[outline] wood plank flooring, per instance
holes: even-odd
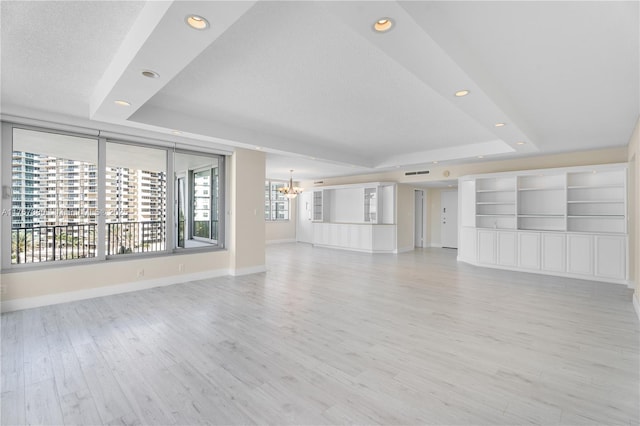
[[[440,424],[455,425],[506,424],[582,424],[639,425],[639,329],[629,289],[618,285],[480,268],[455,262],[455,250],[427,249],[396,255],[374,255],[314,248],[303,244],[268,246],[267,274],[212,279],[17,312],[2,315],[1,424]]]

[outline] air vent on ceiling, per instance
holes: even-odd
[[[314,183],[313,181],[314,185],[319,185],[325,183],[322,181],[314,181]]]
[[[431,173],[428,171],[430,170],[426,170],[422,171],[417,171],[409,172],[405,172],[405,176],[416,175],[422,175]]]

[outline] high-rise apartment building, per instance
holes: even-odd
[[[96,230],[99,214],[105,214],[107,254],[116,254],[140,251],[150,251],[164,248],[166,211],[166,173],[130,169],[123,167],[107,167],[105,177],[105,210],[98,210],[97,189],[98,182],[97,165],[89,162],[60,158],[34,153],[14,151],[12,165],[12,227],[14,231],[16,262],[29,261],[28,257],[34,253],[31,261],[42,261],[58,257],[67,258],[95,256]],[[44,260],[41,251],[59,251],[52,255],[45,253]],[[18,258],[17,253],[22,253],[24,260]],[[61,247],[65,248],[65,254],[60,253]],[[69,245],[73,246],[68,254]]]

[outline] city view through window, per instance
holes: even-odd
[[[107,142],[107,163],[105,185],[106,202],[104,212],[98,209],[98,178],[97,163],[98,141],[94,139],[19,129],[13,131],[11,226],[12,230],[11,263],[31,263],[97,257],[97,236],[98,215],[105,215],[105,255],[113,255],[166,250],[166,151]]]

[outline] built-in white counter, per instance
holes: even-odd
[[[390,224],[337,223],[329,223],[317,222],[313,224],[313,245],[318,246],[374,253],[393,253],[397,252],[396,241],[396,225]]]
[[[397,253],[397,226],[395,222],[396,198],[396,184],[389,182],[370,182],[365,183],[318,187],[300,197],[298,211],[302,214],[298,224],[298,236],[305,236],[298,241],[310,242],[316,246],[374,253]]]

